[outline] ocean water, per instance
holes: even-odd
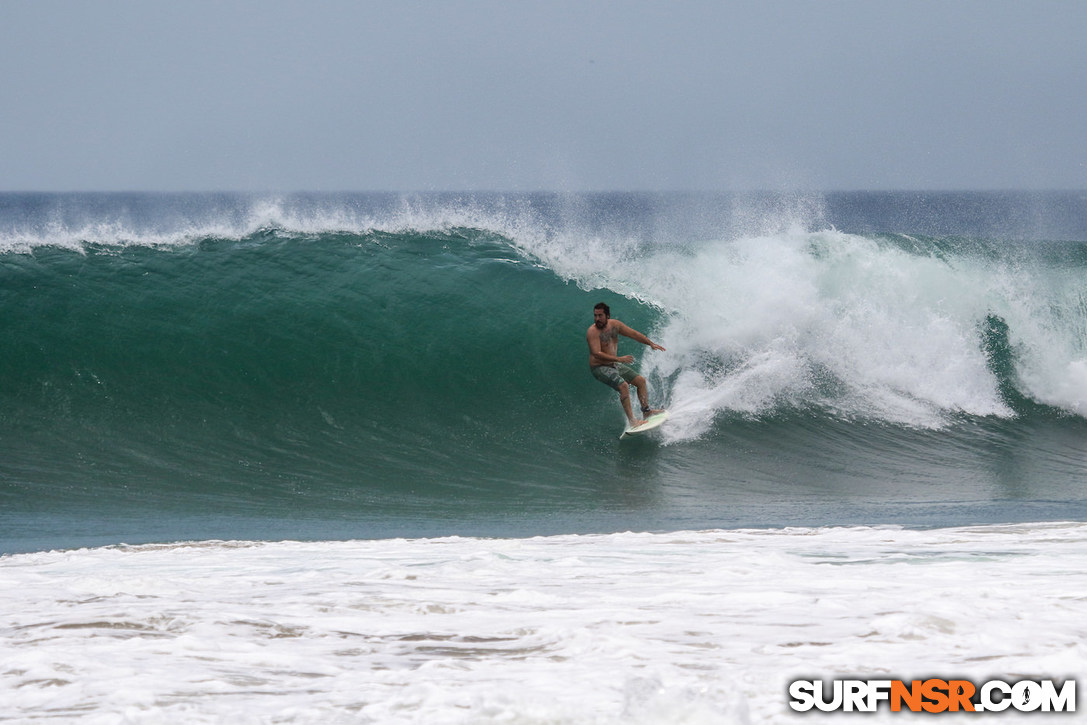
[[[1068,679],[1084,672],[1087,582],[1087,193],[454,195],[0,194],[0,719],[67,722],[781,722],[812,720],[787,709],[788,680],[844,674]],[[624,419],[615,394],[588,375],[584,337],[596,301],[667,348],[663,353],[623,340],[650,384],[652,402],[673,414],[658,436],[619,442]]]

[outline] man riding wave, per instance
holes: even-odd
[[[643,416],[647,417],[663,411],[649,407],[646,379],[628,365],[634,362],[633,355],[617,356],[618,335],[630,338],[659,351],[665,351],[664,347],[652,341],[648,337],[617,320],[611,319],[609,306],[602,302],[594,306],[594,324],[587,329],[587,340],[590,352],[590,369],[593,376],[617,391],[631,428],[644,424],[647,420],[634,418],[629,391],[629,384],[633,384],[636,388]]]

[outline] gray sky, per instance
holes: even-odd
[[[699,2],[576,1],[224,1],[0,0],[0,190],[615,190],[1087,188],[1087,3],[1080,0],[782,0]]]

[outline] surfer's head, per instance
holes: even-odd
[[[594,306],[594,324],[599,328],[603,328],[607,323],[610,318],[610,309],[608,305],[602,302],[601,302]]]

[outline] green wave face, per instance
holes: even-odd
[[[232,241],[211,239],[174,249],[90,246],[82,253],[51,249],[4,258],[0,336],[7,354],[0,361],[4,465],[18,476],[81,486],[189,487],[210,492],[256,487],[291,492],[295,485],[378,488],[479,485],[489,479],[506,479],[573,444],[588,431],[614,428],[616,406],[607,391],[588,376],[584,336],[600,294],[584,291],[522,257],[495,234],[466,230],[449,233],[340,233],[311,238],[272,232]],[[647,307],[628,301],[630,322],[650,326],[656,314]]]

